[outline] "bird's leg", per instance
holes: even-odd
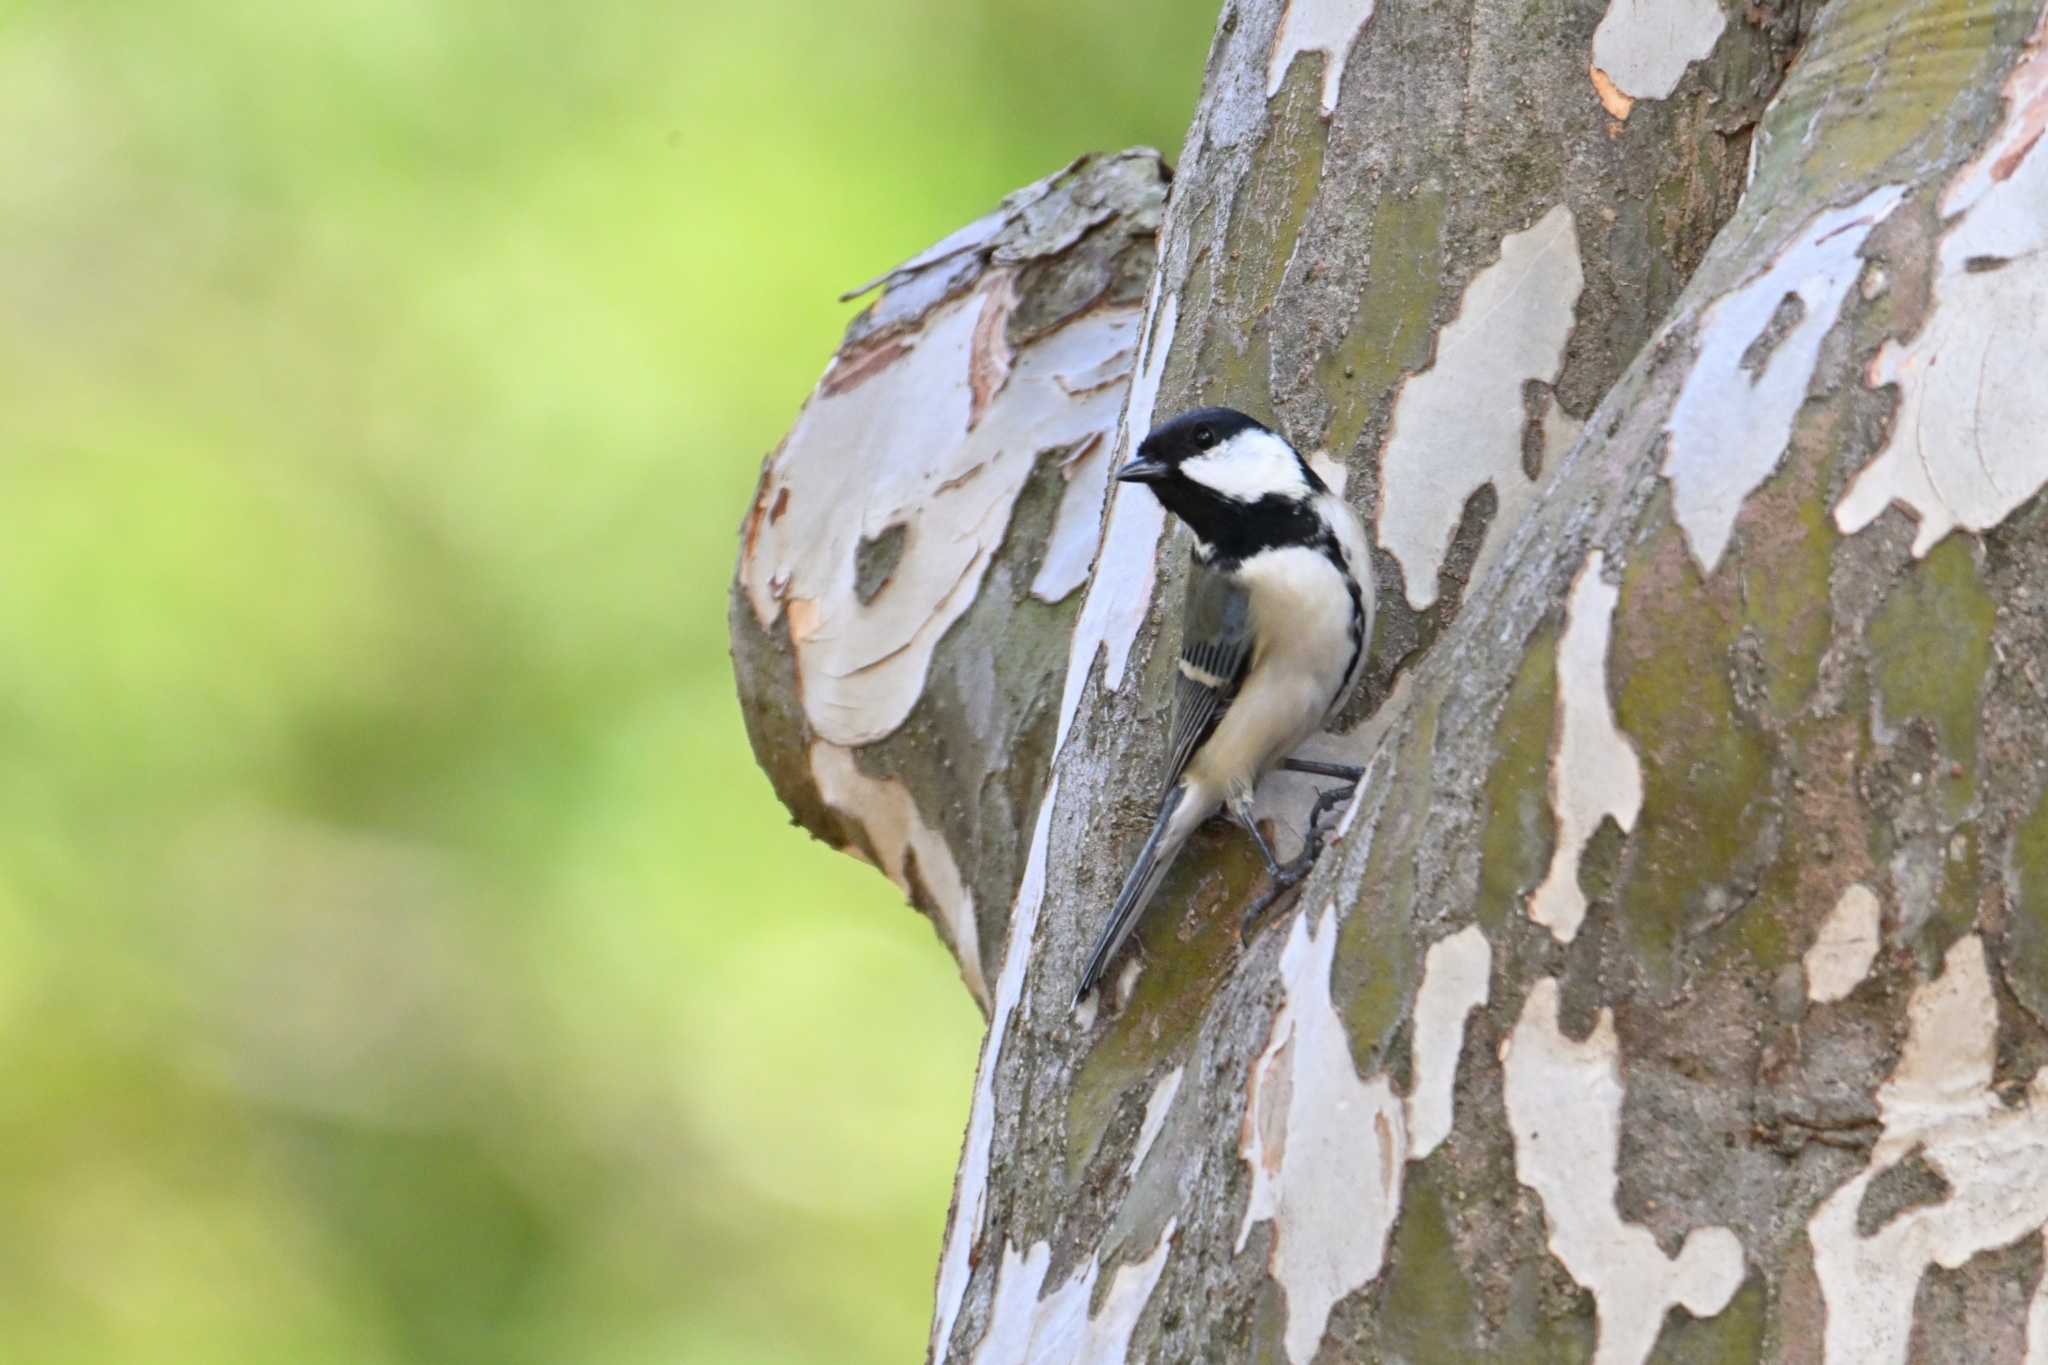
[[[1283,869],[1276,859],[1254,818],[1252,799],[1248,796],[1229,802],[1230,816],[1251,835],[1265,864],[1269,876],[1277,878],[1282,874]]]
[[[1349,784],[1320,790],[1310,813],[1308,831],[1303,850],[1298,857],[1284,865],[1276,864],[1261,837],[1259,841],[1261,852],[1265,855],[1271,880],[1269,886],[1248,907],[1242,916],[1240,935],[1242,942],[1248,942],[1260,918],[1284,893],[1300,883],[1312,870],[1323,848],[1326,837],[1321,821],[1329,811],[1349,801],[1356,792],[1357,780]]]
[[[1293,757],[1281,759],[1280,767],[1285,770],[1338,779],[1355,786],[1364,776],[1364,768],[1360,766]]]

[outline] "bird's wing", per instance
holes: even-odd
[[[1234,579],[1196,560],[1192,564],[1184,607],[1183,640],[1176,689],[1166,785],[1169,789],[1180,779],[1196,749],[1213,733],[1250,668],[1252,642],[1248,591]]]

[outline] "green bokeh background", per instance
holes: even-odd
[[[980,1024],[934,936],[876,875],[792,832],[749,758],[733,699],[722,621],[735,532],[762,454],[786,427],[851,311],[833,298],[1081,151],[1148,141],[1177,151],[1216,10],[1211,0],[855,0],[851,3],[441,0],[0,0],[0,947],[0,1362],[900,1362],[918,1359]]]

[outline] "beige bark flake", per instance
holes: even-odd
[[[1880,945],[1880,904],[1873,890],[1859,883],[1846,888],[1821,924],[1815,940],[1803,958],[1810,1001],[1827,1004],[1845,998],[1865,979]]]
[[[766,628],[787,608],[805,716],[817,736],[847,748],[881,739],[901,725],[921,693],[934,652],[948,629],[972,604],[1041,452],[1105,436],[1115,427],[1120,395],[1115,385],[1070,392],[1063,379],[1100,373],[1131,349],[1139,317],[1135,308],[1096,309],[1011,355],[989,317],[1003,314],[1011,288],[1007,272],[994,272],[980,287],[942,304],[882,350],[864,349],[830,369],[765,472],[759,504],[782,514],[752,519],[739,577],[758,620]],[[856,591],[858,545],[900,525],[902,555],[888,583],[864,603]],[[1046,591],[1072,581],[1075,550],[1068,544]],[[1100,494],[1070,484],[1075,518],[1085,516]],[[841,384],[841,364],[859,365],[860,383]],[[1085,476],[1106,481],[1106,466],[1090,465]]]
[[[1274,1020],[1268,1045],[1251,1068],[1244,1156],[1253,1185],[1235,1247],[1241,1252],[1255,1223],[1275,1222],[1270,1271],[1285,1293],[1286,1317],[1283,1342],[1289,1361],[1302,1365],[1314,1356],[1333,1304],[1378,1274],[1399,1203],[1398,1181],[1391,1194],[1382,1188],[1382,1165],[1399,1157],[1382,1149],[1406,1141],[1400,1101],[1384,1073],[1362,1081],[1353,1068],[1347,1033],[1328,993],[1338,925],[1333,906],[1320,916],[1320,933],[1310,928],[1310,913],[1296,916],[1280,961],[1285,1000]]]
[[[1716,0],[1611,0],[1593,36],[1592,67],[1618,91],[1633,99],[1664,99],[1672,93],[1690,64],[1709,56],[1725,26],[1725,16]]]
[[[1985,149],[1951,184],[1940,203],[1944,219],[1952,221],[1939,246],[1931,314],[1914,338],[1886,343],[1870,366],[1870,386],[1897,385],[1900,403],[1883,447],[1851,484],[1835,510],[1836,525],[1847,534],[1862,530],[1896,501],[1919,520],[1911,552],[1920,557],[1957,527],[1980,532],[1997,525],[2048,484],[2048,384],[2041,383],[2041,359],[2048,351],[2048,156],[2041,134],[2048,121],[2048,54],[2039,35],[2008,82],[2006,119]]]
[[[908,870],[913,857],[919,882],[935,903],[933,907],[960,966],[963,979],[984,1011],[990,1003],[981,957],[973,896],[960,875],[954,855],[943,836],[924,820],[907,785],[896,779],[874,779],[859,771],[852,751],[818,740],[810,749],[810,769],[823,800],[836,811],[861,824],[880,862],[880,869],[908,898],[913,894]]]
[[[991,402],[1009,380],[1015,357],[1007,338],[1007,326],[1019,302],[1014,268],[989,272],[982,290],[983,302],[972,336],[969,360],[970,408],[966,426],[970,431],[979,425]],[[1055,374],[1052,381],[1064,395],[1073,396],[1062,376]]]
[[[1442,329],[1431,366],[1404,382],[1396,402],[1382,462],[1382,494],[1377,526],[1378,539],[1402,564],[1408,602],[1419,611],[1436,601],[1438,575],[1467,500],[1479,487],[1492,483],[1500,503],[1486,536],[1490,543],[1503,541],[1533,500],[1533,484],[1522,469],[1523,387],[1528,380],[1554,381],[1562,364],[1583,279],[1573,213],[1560,203],[1528,228],[1502,238],[1500,258],[1472,279],[1456,317]]]
[[[1638,1365],[1649,1357],[1670,1307],[1681,1304],[1694,1317],[1711,1317],[1725,1308],[1743,1279],[1745,1255],[1735,1234],[1726,1227],[1696,1228],[1687,1235],[1676,1258],[1666,1258],[1649,1229],[1621,1220],[1617,1205],[1620,1122],[1624,1092],[1611,1010],[1602,1009],[1592,1032],[1582,1043],[1569,1040],[1558,1024],[1559,981],[1543,977],[1531,990],[1516,1026],[1502,1044],[1503,1093],[1519,1179],[1537,1194],[1545,1209],[1550,1248],[1574,1279],[1594,1295],[1597,1317],[1596,1365]]]
[[[1671,484],[1673,512],[1702,574],[1712,574],[1725,551],[1744,501],[1777,467],[1790,441],[1794,420],[1810,386],[1823,339],[1833,327],[1862,266],[1858,254],[1869,233],[1902,200],[1902,186],[1878,188],[1853,205],[1819,214],[1765,272],[1710,305],[1698,323],[1698,353],[1666,425],[1669,441],[1662,471]]]
[[[1416,998],[1412,1050],[1416,1082],[1407,1104],[1411,1161],[1430,1155],[1450,1134],[1453,1118],[1454,1083],[1469,1014],[1489,1001],[1490,945],[1476,924],[1434,943],[1425,957],[1424,980]]]
[[[1153,1251],[1142,1261],[1122,1266],[1115,1273],[1100,1310],[1091,1317],[1087,1311],[1101,1267],[1093,1258],[1049,1294],[1040,1295],[1050,1262],[1050,1243],[1040,1242],[1021,1255],[1014,1244],[1006,1241],[988,1325],[972,1357],[973,1365],[1123,1365],[1136,1324],[1162,1274],[1176,1223],[1169,1221]]]
[[[1097,433],[1061,470],[1065,485],[1051,531],[1046,540],[1040,567],[1029,590],[1033,596],[1047,602],[1060,602],[1084,584],[1097,547],[1103,502],[1107,493],[1110,439]]]
[[[1333,114],[1338,103],[1342,76],[1351,49],[1374,12],[1373,0],[1289,0],[1277,31],[1268,61],[1266,97],[1270,100],[1279,90],[1294,59],[1304,51],[1321,51],[1324,55],[1321,91],[1321,114],[1326,120]]]
[[[1338,929],[1334,906],[1326,908],[1316,929],[1306,913],[1295,918],[1280,961],[1284,998],[1265,1048],[1252,1066],[1239,1150],[1251,1173],[1252,1189],[1235,1247],[1242,1252],[1253,1226],[1265,1220],[1275,1223],[1270,1271],[1284,1292],[1287,1314],[1282,1344],[1292,1365],[1304,1365],[1317,1353],[1332,1305],[1373,1278],[1383,1266],[1388,1236],[1399,1211],[1405,1164],[1432,1151],[1449,1132],[1453,1091],[1466,1018],[1486,997],[1490,950],[1476,925],[1439,942],[1426,956],[1424,980],[1417,997],[1413,1095],[1403,1101],[1383,1072],[1361,1081],[1353,1066],[1347,1031],[1329,996],[1330,975]]]
[[[819,391],[826,396],[837,396],[855,389],[868,379],[887,370],[910,354],[913,348],[909,342],[899,337],[886,337],[860,344],[840,353],[821,380]]]
[[[1950,948],[1940,977],[1917,988],[1908,1004],[1908,1036],[1895,1071],[1877,1093],[1883,1131],[1866,1168],[1823,1201],[1807,1226],[1826,1310],[1824,1346],[1827,1365],[1905,1365],[1916,1295],[1921,1278],[1933,1265],[1956,1269],[1978,1254],[2007,1244],[2048,1224],[2048,1068],[2036,1071],[2022,1099],[2010,1105],[1992,1088],[1998,1016],[1981,938],[1973,933]],[[1858,1212],[1870,1183],[1916,1150],[1950,1187],[1946,1199],[1906,1209],[1865,1238],[1858,1233]],[[2038,1299],[2029,1317],[2028,1360],[2041,1359],[2048,1346],[2041,1338],[2042,1309]]]
[[[1612,816],[1625,832],[1632,829],[1643,799],[1640,766],[1634,747],[1615,724],[1607,689],[1606,668],[1614,610],[1620,591],[1602,581],[1603,553],[1591,551],[1573,586],[1556,664],[1561,735],[1552,756],[1550,790],[1557,828],[1557,842],[1546,877],[1529,899],[1530,919],[1548,927],[1558,942],[1571,943],[1583,922],[1588,904],[1577,875],[1580,857],[1604,818]]]

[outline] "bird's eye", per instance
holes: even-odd
[[[1213,429],[1206,425],[1196,427],[1193,437],[1195,444],[1200,448],[1206,450],[1214,445],[1216,438]]]

